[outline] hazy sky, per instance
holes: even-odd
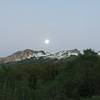
[[[0,0],[0,56],[4,56],[9,54],[18,50],[22,50],[28,48],[36,50],[46,49],[49,51],[55,51],[71,49],[77,48],[79,49],[88,48],[92,48],[96,50],[100,50],[100,0]],[[51,43],[49,45],[45,45],[44,42],[46,38],[50,39]]]

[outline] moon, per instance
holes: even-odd
[[[50,44],[50,40],[49,39],[45,39],[44,42],[46,44]]]

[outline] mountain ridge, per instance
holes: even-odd
[[[73,55],[74,56],[78,56],[80,53],[81,52],[77,49],[69,50],[65,50],[54,53],[46,52],[48,51],[40,50],[39,51],[28,49],[26,49],[22,51],[18,51],[6,57],[4,57],[0,58],[0,63],[6,63],[20,61],[27,59],[29,59],[33,57],[37,59],[41,57],[45,58],[45,59],[50,58],[54,59],[53,58],[61,59],[67,57],[69,57]]]

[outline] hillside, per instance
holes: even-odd
[[[12,62],[0,64],[0,100],[100,100],[100,57],[97,53],[90,49],[86,49],[88,50],[84,50],[83,54],[76,55],[72,56],[66,57],[63,59],[52,58],[54,59],[49,58],[40,57],[37,59],[34,57],[29,58],[31,59],[26,59],[16,62]]]

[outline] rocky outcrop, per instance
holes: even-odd
[[[9,62],[20,61],[25,59],[29,59],[29,58],[33,57],[33,50],[27,49],[23,51],[19,51],[11,55],[0,59],[0,62],[6,63]]]

